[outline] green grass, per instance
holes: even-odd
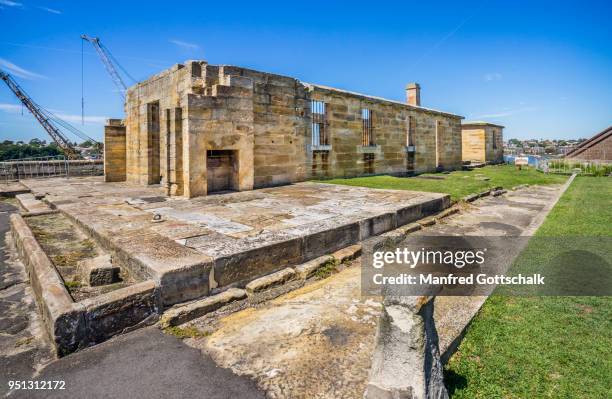
[[[481,192],[499,186],[509,189],[522,184],[538,185],[543,184],[559,184],[565,182],[568,177],[560,175],[544,174],[532,168],[524,168],[519,171],[512,165],[497,165],[474,169],[470,171],[456,171],[449,174],[425,174],[418,177],[396,177],[385,175],[365,177],[332,179],[320,181],[324,183],[328,183],[386,189],[396,189],[445,193],[450,194],[453,201],[457,201],[468,195]],[[424,177],[435,176],[446,177],[442,180],[426,179]],[[486,176],[490,180],[483,180]]]
[[[193,338],[202,338],[211,334],[205,331],[200,330],[193,326],[179,327],[181,326],[171,326],[173,327],[168,327],[164,329],[164,333],[165,332],[176,337],[180,339]]]
[[[612,237],[612,177],[586,177],[578,176],[559,201],[544,223],[537,231],[536,236],[597,236]]]
[[[328,260],[315,271],[314,276],[318,279],[324,279],[339,271],[338,270],[338,265],[341,263],[337,259],[333,258]]]
[[[475,318],[457,352],[446,367],[446,380],[452,398],[612,398],[612,335],[611,331],[612,303],[611,297],[548,296],[526,297],[491,296]],[[567,236],[597,237],[612,238],[612,179],[605,177],[578,177],[556,205],[518,260],[518,267],[533,267],[529,262],[536,254],[542,258],[553,258],[559,248],[548,244],[542,245],[548,237],[557,237],[562,243]],[[610,248],[598,248],[609,252]]]

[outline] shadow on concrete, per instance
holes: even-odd
[[[68,356],[49,364],[35,379],[40,380],[65,380],[66,390],[24,391],[16,391],[11,394],[10,398],[128,398],[132,399],[145,398],[264,398],[263,392],[259,391],[254,382],[248,378],[235,375],[230,370],[217,367],[213,360],[199,351],[186,345],[180,340],[172,336],[165,334],[155,327],[149,327],[120,336],[96,346]]]

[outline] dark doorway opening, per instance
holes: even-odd
[[[363,162],[364,168],[363,173],[366,174],[374,174],[375,172],[375,154],[371,153],[365,153],[367,154],[363,154]]]
[[[238,169],[236,151],[232,150],[207,150],[207,191],[209,194],[237,190],[238,182],[237,175]]]

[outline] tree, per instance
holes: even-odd
[[[4,161],[13,159],[17,159],[35,157],[55,156],[63,154],[59,147],[54,143],[47,145],[46,142],[35,139],[33,143],[27,144],[20,141],[13,143],[12,141],[6,140],[0,144],[0,161]]]
[[[30,140],[29,145],[34,146],[40,147],[45,145],[45,142],[37,138],[34,138]]]

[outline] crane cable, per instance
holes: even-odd
[[[100,47],[106,52],[115,65],[117,65],[122,72],[134,83],[137,83],[137,80],[130,75],[127,71],[118,61],[105,45],[103,45],[100,41],[99,43]]]
[[[84,44],[82,39],[81,41],[81,112],[82,126],[84,126]]]
[[[98,141],[90,137],[70,124],[51,112],[38,104],[33,99],[21,86],[20,89],[23,93],[23,94],[29,98],[31,103],[35,105],[41,112],[45,117],[62,126],[69,131],[74,135],[84,140],[85,141],[89,140],[95,143],[99,143]]]

